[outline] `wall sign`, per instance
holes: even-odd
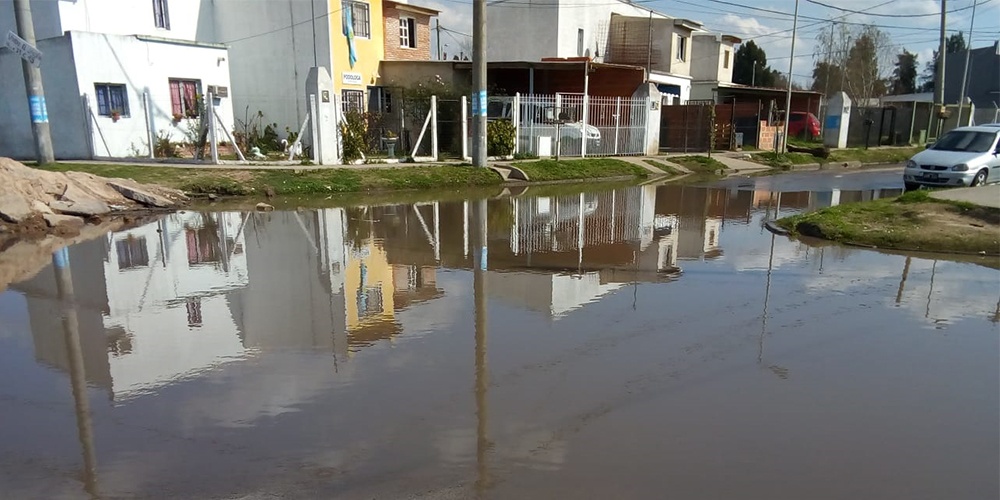
[[[349,85],[363,85],[363,77],[361,73],[353,72],[342,72],[342,84]]]

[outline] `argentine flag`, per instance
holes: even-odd
[[[349,5],[344,11],[343,22],[343,33],[346,37],[349,51],[349,64],[352,69],[357,61],[357,59],[354,42],[353,22],[352,15],[352,10]]]

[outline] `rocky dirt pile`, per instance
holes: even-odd
[[[141,184],[129,179],[111,179],[80,172],[51,172],[31,168],[11,159],[0,157],[0,233],[24,236],[39,235],[49,233],[76,233],[86,222],[100,222],[102,217],[119,213],[148,210],[167,210],[181,205],[188,200],[182,192],[158,186]]]

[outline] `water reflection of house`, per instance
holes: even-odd
[[[192,212],[167,216],[154,223],[110,234],[106,237],[68,248],[86,380],[107,389],[115,400],[121,400],[186,376],[242,353],[235,325],[225,303],[225,292],[246,284],[247,270],[239,228],[243,221],[238,214],[202,214]],[[55,271],[50,266],[33,279],[18,286],[29,295],[29,309],[37,357],[62,370],[68,370],[63,329],[56,301]]]

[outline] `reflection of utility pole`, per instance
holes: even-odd
[[[62,248],[53,254],[53,264],[56,276],[56,283],[60,302],[71,384],[78,429],[78,437],[81,443],[84,466],[84,490],[94,497],[98,497],[96,474],[96,457],[85,375],[83,356],[80,343],[79,330],[69,258],[68,249]]]
[[[772,232],[768,270],[766,276],[766,280],[765,295],[762,314],[762,326],[759,338],[758,355],[758,363],[762,363],[764,338],[766,331],[767,312],[773,265],[775,234]]]
[[[481,495],[489,486],[487,454],[491,446],[488,437],[488,400],[487,396],[488,382],[486,340],[487,328],[486,274],[488,257],[487,240],[487,203],[485,199],[473,202],[473,234],[475,247],[473,276],[474,280],[475,324],[475,394],[477,425],[477,437],[476,454],[477,470],[476,491]]]
[[[898,306],[901,302],[901,299],[904,292],[904,289],[911,263],[912,257],[906,257],[905,263],[895,302]]]
[[[928,294],[925,314],[925,318],[929,318],[929,315],[932,297],[936,272],[936,263],[938,262],[934,259],[932,266],[932,272],[930,281],[930,285]]]

